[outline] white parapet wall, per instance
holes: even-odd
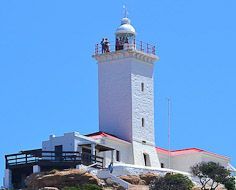
[[[107,179],[109,178],[114,182],[120,185],[126,189],[128,189],[131,184],[119,178],[119,177],[112,174],[111,174],[109,170],[105,169],[101,170],[99,170],[96,175],[98,176],[96,177],[103,179]]]
[[[183,172],[171,169],[164,168],[148,167],[135,165],[125,164],[116,164],[113,166],[113,170],[112,174],[116,176],[129,175],[136,175],[148,173],[155,173],[161,175],[165,175],[167,173],[179,173],[185,175],[189,177],[191,177],[191,174],[186,172]]]
[[[9,169],[5,169],[4,184],[4,188],[9,189],[13,188],[12,187],[12,171]]]
[[[33,168],[33,173],[37,173],[41,172],[41,169],[39,165],[34,165]]]
[[[111,178],[113,181],[127,189],[132,185],[123,180],[119,178],[120,176],[133,175],[138,175],[148,173],[154,173],[162,176],[166,174],[167,173],[179,173],[189,177],[195,184],[198,184],[199,183],[197,179],[192,177],[190,173],[183,172],[171,169],[164,168],[160,168],[150,167],[140,166],[128,164],[116,164],[113,166],[113,170],[112,174],[110,173],[108,169],[97,170],[96,173],[97,177],[103,179]]]

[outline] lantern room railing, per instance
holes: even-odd
[[[136,41],[136,40],[131,43],[126,43],[122,45],[118,45],[114,42],[109,42],[109,44],[105,47],[103,46],[99,43],[95,44],[95,48],[94,55],[98,55],[112,52],[128,50],[135,50],[143,52],[147,54],[157,55],[156,54],[156,48],[155,46],[148,43],[146,43],[142,41]]]

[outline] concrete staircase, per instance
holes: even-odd
[[[129,190],[149,190],[149,187],[148,186],[138,185],[130,185],[128,189]]]
[[[113,175],[107,170],[102,170],[98,172],[97,175],[99,178],[104,179],[110,178],[112,181],[118,184],[128,190],[149,190],[149,187],[148,186],[140,185],[133,185],[125,181],[118,177]]]

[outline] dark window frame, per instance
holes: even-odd
[[[144,118],[140,119],[142,120],[141,123],[142,127],[145,127],[145,119]]]
[[[116,150],[116,161],[120,162],[120,151]]]
[[[142,81],[141,86],[141,91],[144,92],[144,83]]]

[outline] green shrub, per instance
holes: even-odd
[[[229,190],[236,190],[236,186],[235,179],[234,177],[229,177],[224,183],[226,189]]]
[[[102,188],[94,184],[84,184],[86,185],[75,187],[66,187],[62,189],[64,190],[102,190]]]
[[[159,177],[152,182],[151,182],[150,186],[150,190],[191,190],[193,187],[194,186],[192,182],[188,177],[181,174],[167,174],[163,177]]]
[[[224,184],[227,189],[230,190],[235,190],[235,187],[233,187],[234,183],[233,185],[234,181],[230,178],[230,171],[226,168],[218,163],[212,162],[202,162],[193,166],[191,169],[193,175],[199,178],[200,184],[201,182],[202,188],[200,188],[204,190],[209,189],[205,187],[208,185],[210,185],[210,190],[215,190],[220,184]],[[211,179],[211,181],[208,180]]]

